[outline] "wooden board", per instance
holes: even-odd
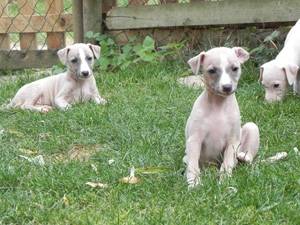
[[[121,8],[113,8],[108,14],[106,20],[106,25],[109,30],[132,29],[148,28],[167,27],[204,26],[215,26],[231,24],[251,24],[279,22],[292,22],[297,21],[300,17],[300,0],[263,0],[229,0],[227,1],[216,1],[212,2],[208,1],[202,2],[195,2],[187,4],[168,4],[156,6],[132,6]]]
[[[10,49],[10,40],[9,35],[4,33],[5,34],[1,34],[0,32],[0,49]],[[1,1],[0,2],[0,11],[2,15],[2,16],[6,16],[7,15],[6,13],[8,9],[7,6],[7,0],[3,0]]]
[[[18,33],[22,30],[22,33],[48,32],[52,32],[54,31],[59,32],[63,32],[72,30],[72,14],[63,14],[60,16],[56,15],[38,16],[32,16],[31,20],[29,16],[19,16],[15,18],[7,17],[0,17],[0,34],[13,33]]]
[[[63,32],[57,32],[57,30],[52,29],[52,31],[47,33],[47,45],[48,49],[59,49],[64,47],[65,45],[65,33]],[[58,16],[62,14],[64,10],[63,0],[49,0],[45,2],[46,4],[46,10],[50,15],[53,14]]]
[[[57,55],[55,50],[48,50],[44,51],[38,50],[14,50],[12,51],[0,51],[0,69],[14,69],[35,68],[46,68],[51,67],[59,62]]]
[[[90,31],[94,32],[95,33],[102,33],[103,30],[102,27],[102,1],[98,0],[84,0],[83,3],[83,24],[84,34],[85,34]],[[96,42],[93,40],[89,40],[89,39],[85,37],[85,42]]]
[[[20,40],[20,45],[21,49],[33,49],[31,50],[37,49],[36,33],[21,33],[19,34]],[[20,14],[28,16],[30,16],[34,14],[34,8],[37,1],[38,0],[17,0],[18,5],[20,9]]]

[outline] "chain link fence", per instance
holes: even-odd
[[[57,49],[62,47],[69,43],[73,43],[73,35],[71,32],[72,21],[71,16],[72,4],[71,0],[0,0],[0,50],[10,50],[8,51],[17,50],[38,50]]]

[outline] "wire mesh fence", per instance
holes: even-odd
[[[55,49],[63,47],[67,43],[72,43],[73,37],[71,30],[72,23],[71,14],[72,7],[71,0],[1,0],[0,5],[0,50],[40,50]]]

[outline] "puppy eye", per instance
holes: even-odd
[[[92,59],[92,57],[88,56],[87,59],[89,61],[93,60]]]
[[[210,69],[207,71],[209,74],[215,74],[216,73],[216,69],[214,68]]]
[[[232,71],[235,72],[237,72],[239,68],[237,67],[232,67]]]
[[[279,88],[280,85],[278,84],[273,84],[274,89],[275,88]]]
[[[71,60],[71,64],[72,62],[74,64],[78,62],[78,60],[79,59],[75,58]]]

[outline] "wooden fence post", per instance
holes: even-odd
[[[47,35],[47,45],[48,49],[57,49],[61,48],[65,46],[65,33],[63,32],[48,32]],[[53,14],[58,16],[63,13],[64,9],[63,0],[47,0],[46,2],[45,0],[46,8],[46,12],[48,12],[48,14]],[[57,18],[57,22],[59,22],[58,20]]]
[[[19,34],[20,40],[20,48],[23,49],[30,49],[32,50],[37,49],[37,45],[36,34],[34,33],[21,33]],[[18,5],[20,9],[20,14],[25,16],[29,16],[33,15],[35,11],[34,8],[37,1],[38,0],[18,0]]]
[[[85,34],[90,31],[94,32],[95,33],[102,33],[102,0],[84,0],[83,3],[83,26],[84,34]],[[89,41],[95,41],[93,40],[89,40],[86,38],[84,38],[86,42]]]
[[[0,34],[0,49],[2,49],[9,50],[10,48],[10,39],[8,34]],[[8,0],[1,0],[0,5],[0,11],[2,15],[6,15],[7,10],[8,12],[8,8],[7,6]]]
[[[106,14],[110,9],[117,5],[117,0],[103,0],[102,3],[102,13]]]
[[[84,41],[84,37],[83,22],[83,1],[85,0],[73,0],[72,3],[72,11],[73,19],[72,17],[73,23],[74,41],[76,43],[80,43]]]

